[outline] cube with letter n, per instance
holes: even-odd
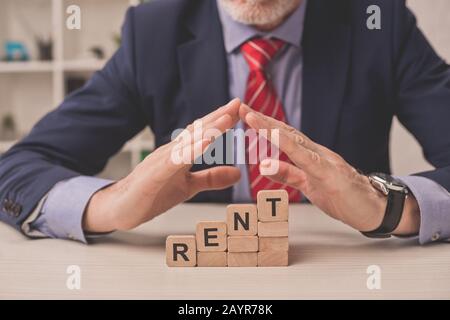
[[[231,204],[227,206],[227,220],[228,236],[253,236],[257,234],[257,227],[258,223],[257,208],[255,204]]]

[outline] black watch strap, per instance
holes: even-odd
[[[364,235],[371,238],[389,238],[394,230],[396,229],[399,224],[402,217],[403,210],[406,196],[406,193],[395,191],[390,191],[387,197],[387,205],[384,218],[381,224],[377,229],[367,232],[360,232]]]

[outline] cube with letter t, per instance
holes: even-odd
[[[258,217],[259,221],[264,222],[271,222],[288,221],[289,209],[289,204],[288,195],[285,190],[263,190],[258,192],[257,197],[257,203]]]
[[[289,244],[288,240],[289,226],[288,222],[289,214],[289,208],[288,193],[284,190],[263,190],[258,192],[257,196],[258,224],[258,235],[259,239],[258,252],[258,266],[262,267],[283,266],[288,266],[288,252]]]

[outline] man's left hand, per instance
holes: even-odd
[[[266,129],[270,132],[274,129],[278,129],[279,137],[277,147],[288,156],[292,163],[269,158],[260,163],[261,175],[268,171],[263,168],[272,168],[277,165],[279,169],[275,174],[270,173],[267,177],[277,182],[284,183],[299,190],[315,205],[330,216],[341,221],[359,231],[372,231],[380,226],[386,210],[387,198],[373,187],[366,176],[361,174],[340,156],[329,149],[314,142],[302,133],[284,123],[257,112],[245,105],[241,105],[239,117],[255,130]],[[405,203],[402,219],[394,234],[399,235],[406,235],[417,234],[420,226],[420,216],[418,204],[413,196],[409,195]],[[266,138],[271,139],[270,133]],[[279,163],[271,163],[275,160]]]

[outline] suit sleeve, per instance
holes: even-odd
[[[393,24],[394,28],[393,37],[395,64],[395,78],[398,85],[397,92],[397,107],[396,114],[401,122],[415,137],[421,145],[426,158],[436,169],[418,173],[410,177],[403,178],[416,198],[420,207],[421,221],[419,240],[421,244],[450,238],[450,128],[449,124],[450,114],[450,68],[435,52],[417,26],[415,17],[406,7],[404,1],[395,1],[396,5]]]
[[[449,123],[450,115],[450,68],[435,52],[417,26],[415,17],[406,7],[404,1],[395,1],[396,5],[394,16],[394,29],[393,34],[395,75],[397,86],[397,107],[396,114],[403,125],[412,133],[422,146],[425,157],[436,169],[432,171],[417,173],[417,175],[428,178],[436,182],[450,192],[450,127]]]
[[[68,97],[59,107],[42,118],[25,138],[0,157],[0,219],[18,229],[40,201],[57,182],[82,175],[94,175],[101,171],[109,158],[120,150],[124,143],[144,128],[147,122],[141,108],[135,75],[135,63],[133,37],[133,10],[132,7],[127,13],[122,32],[122,42],[121,46],[104,68],[93,75],[84,87]]]

